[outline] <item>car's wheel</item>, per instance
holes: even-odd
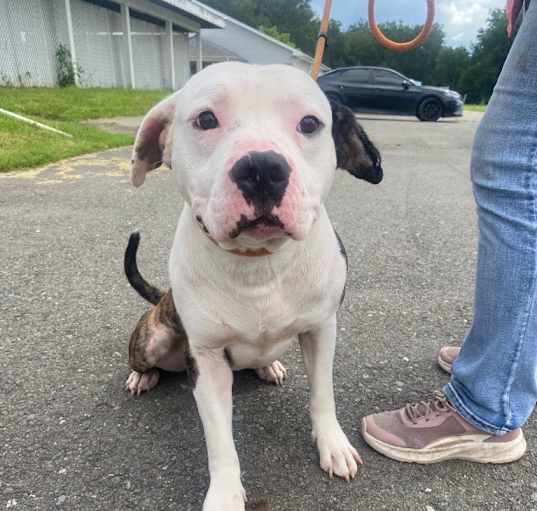
[[[436,122],[442,117],[443,109],[442,103],[438,99],[430,97],[423,100],[418,107],[417,112],[417,116],[421,121],[428,122]]]
[[[335,104],[339,105],[343,104],[342,98],[337,94],[335,93],[328,92],[326,95],[328,99],[331,103],[335,103]]]

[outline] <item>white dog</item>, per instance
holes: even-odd
[[[144,119],[137,136],[132,161],[132,183],[140,187],[148,172],[164,163],[174,169],[185,204],[179,222],[169,264],[171,291],[163,294],[145,282],[137,271],[135,259],[139,236],[132,236],[126,255],[126,271],[133,286],[156,306],[143,316],[130,341],[130,363],[133,370],[126,385],[133,394],[151,389],[158,381],[158,369],[182,370],[190,366],[194,381],[194,395],[205,432],[211,481],[203,509],[207,511],[244,511],[245,494],[232,433],[232,371],[252,367],[262,379],[281,384],[287,373],[278,358],[298,339],[302,349],[311,388],[312,435],[319,450],[321,469],[348,480],[355,477],[360,457],[343,432],[336,417],[333,390],[333,363],[336,340],[336,314],[344,293],[346,277],[346,253],[331,224],[324,206],[338,167],[346,169],[355,176],[377,184],[383,178],[379,153],[346,107],[330,104],[316,83],[307,74],[289,66],[257,66],[235,63],[213,65],[193,77],[182,89],[153,108]]]

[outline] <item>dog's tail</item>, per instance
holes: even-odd
[[[143,278],[138,269],[136,259],[137,252],[140,240],[140,235],[137,231],[131,234],[125,253],[124,260],[124,267],[127,278],[132,287],[146,300],[155,305],[159,303],[165,293],[149,283]]]

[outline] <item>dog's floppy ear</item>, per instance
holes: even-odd
[[[144,118],[138,130],[134,146],[131,163],[131,181],[133,185],[137,187],[143,185],[147,173],[161,166],[163,163],[170,166],[171,150],[170,138],[175,111],[178,92],[163,100],[151,109]]]
[[[363,179],[373,184],[377,184],[381,182],[383,178],[383,172],[380,153],[357,121],[353,112],[349,108],[331,101],[333,120],[333,125],[332,132],[336,149],[338,167],[346,170],[354,176],[358,178]]]

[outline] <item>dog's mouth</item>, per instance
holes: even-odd
[[[227,236],[230,241],[236,240],[242,234],[244,234],[258,243],[265,240],[273,240],[286,238],[290,236],[290,233],[286,231],[283,223],[277,215],[267,214],[254,219],[249,219],[243,214],[235,227]],[[196,215],[196,220],[198,225],[207,236],[214,241],[214,240],[201,215]]]
[[[276,236],[280,236],[285,233],[284,225],[277,216],[270,214],[266,214],[252,220],[247,219],[247,217],[243,215],[237,223],[236,227],[230,234],[230,239],[235,239],[241,234],[245,233],[255,238],[268,238]]]

